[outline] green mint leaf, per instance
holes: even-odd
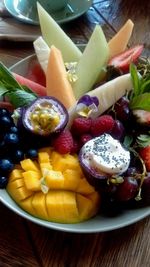
[[[136,67],[132,62],[130,65],[130,72],[132,80],[133,86],[133,95],[137,96],[138,95],[140,94],[140,89],[141,83],[140,78],[138,74],[138,72]]]
[[[8,91],[8,89],[4,87],[1,86],[1,83],[0,85],[0,97],[4,96]]]
[[[13,90],[13,91],[6,93],[6,95],[11,103],[12,103],[15,108],[17,108],[21,106],[26,106],[30,104],[32,104],[30,103],[38,98],[34,95],[30,93],[20,90]]]
[[[38,97],[36,93],[31,90],[30,88],[24,85],[22,85],[23,90],[37,97]]]
[[[143,93],[150,92],[150,76],[149,79],[144,80],[144,78],[142,83],[141,86],[141,92]]]
[[[136,109],[147,110],[145,111],[150,111],[150,93],[146,93],[136,96],[134,96],[130,101],[129,105],[132,110]]]
[[[128,135],[126,136],[125,137],[123,142],[123,146],[127,149],[129,149],[133,141],[133,137],[129,135]]]
[[[138,136],[136,141],[139,146],[142,147],[146,147],[150,145],[150,135],[148,135],[142,134]]]
[[[7,87],[12,87],[22,89],[22,87],[16,80],[13,76],[11,72],[9,71],[7,67],[4,66],[2,62],[0,62],[0,79],[1,83],[5,84],[5,87],[7,84]]]

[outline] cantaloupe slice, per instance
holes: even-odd
[[[109,54],[109,50],[107,42],[102,29],[99,25],[97,25],[94,30],[83,53],[77,65],[76,74],[78,79],[76,81],[73,85],[73,89],[76,99],[78,99],[83,95],[92,89],[93,85],[98,81],[96,80],[100,80],[105,66],[106,66],[108,60]]]
[[[39,3],[37,3],[37,7],[38,11],[40,25],[42,33],[43,39],[45,40],[49,47],[51,47],[51,45],[55,45],[57,48],[61,50],[63,57],[64,61],[67,62],[78,61],[82,54],[80,50],[79,49],[61,28],[57,23],[46,11]]]
[[[115,35],[108,43],[109,48],[110,52],[109,58],[111,58],[124,51],[127,47],[129,41],[132,34],[133,29],[134,25],[134,24],[130,18]]]
[[[59,49],[58,50],[55,46],[51,46],[51,51],[48,63],[47,73],[46,74],[46,83],[47,95],[55,97],[62,102],[67,109],[74,105],[76,101],[74,95],[70,82],[68,81],[67,74],[62,56],[62,55]]]

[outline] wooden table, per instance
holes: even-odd
[[[109,267],[113,266],[118,267],[146,267],[150,266],[150,220],[147,218],[137,223],[119,230],[104,233],[92,234],[76,234],[61,232],[44,228],[27,221],[15,214],[7,208],[0,204],[0,267],[69,267]],[[131,39],[130,45],[141,43],[145,43],[145,54],[150,54],[150,18],[149,14],[150,8],[150,1],[146,0],[94,0],[92,6],[86,14],[72,22],[62,26],[63,28],[75,42],[86,43],[96,23],[101,24],[108,40],[121,26],[129,17],[133,20],[135,24],[134,32]],[[24,42],[6,41],[2,40],[0,43],[0,58],[8,67],[22,58],[33,53],[33,46],[31,42]],[[6,14],[2,13],[0,20],[0,33],[26,33],[40,35],[40,30],[38,26],[24,25]],[[1,0],[0,5],[3,5]]]

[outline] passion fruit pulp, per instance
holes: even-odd
[[[47,97],[42,97],[37,99],[31,103],[28,107],[23,110],[22,118],[22,122],[25,128],[29,131],[35,134],[42,136],[48,136],[54,133],[57,133],[64,129],[66,125],[68,122],[69,117],[67,109],[66,109],[62,103],[55,98],[53,97],[45,96]]]

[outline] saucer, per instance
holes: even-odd
[[[8,0],[4,0],[4,3],[6,8],[10,14],[19,20],[26,23],[37,25],[39,25],[37,10],[34,8],[32,8],[29,0],[14,0],[16,1]],[[59,24],[68,22],[77,18],[82,15],[89,9],[92,4],[93,0],[69,0],[67,7],[62,10],[58,11],[54,13],[51,13],[51,15]],[[49,14],[48,10],[47,11]]]

